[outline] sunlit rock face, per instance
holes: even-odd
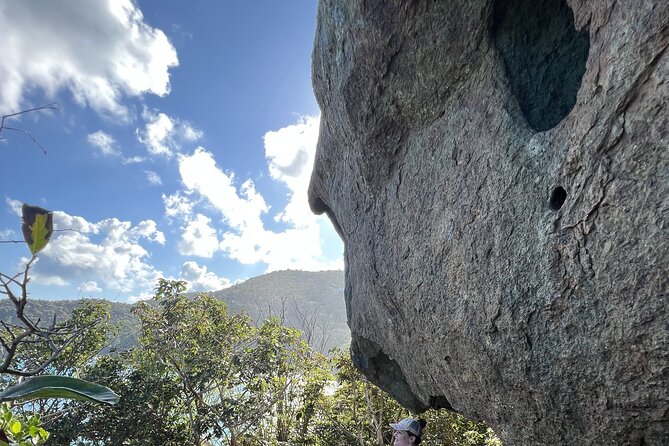
[[[665,0],[448,0],[321,0],[313,59],[313,85],[322,111],[320,139],[310,190],[311,209],[328,214],[345,242],[347,310],[355,362],[368,377],[392,393],[408,408],[445,407],[489,423],[508,445],[665,445],[669,439],[669,50],[669,3]]]

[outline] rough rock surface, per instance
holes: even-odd
[[[320,0],[313,61],[314,88],[322,111],[320,139],[310,191],[312,210],[328,214],[345,242],[347,310],[355,362],[368,376],[410,408],[446,407],[490,424],[507,445],[669,445],[669,316],[669,1],[652,0]]]

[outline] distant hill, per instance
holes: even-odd
[[[133,305],[119,302],[108,302],[111,304],[110,319],[112,323],[121,326],[119,333],[112,343],[111,347],[115,349],[122,349],[127,348],[137,343],[137,338],[139,331],[139,321],[131,312]],[[55,315],[57,321],[61,322],[68,319],[73,309],[79,306],[82,300],[42,300],[29,298],[25,309],[27,316],[33,320],[41,319],[42,325],[46,326],[53,321]],[[14,307],[7,297],[0,301],[0,321],[11,323],[17,323]]]
[[[347,347],[350,342],[350,331],[346,322],[346,313],[344,299],[344,271],[328,271],[312,272],[287,270],[274,272],[249,279],[232,287],[211,293],[215,297],[226,302],[232,312],[246,311],[256,323],[270,316],[276,316],[283,320],[283,324],[295,327],[305,332],[305,336],[311,345],[321,351],[326,352],[334,346]]]
[[[270,316],[279,317],[285,325],[292,326],[304,332],[306,340],[315,348],[325,353],[334,346],[347,347],[350,342],[350,332],[346,322],[346,314],[343,294],[344,280],[343,271],[330,271],[312,272],[288,270],[274,272],[252,278],[229,288],[209,293],[215,297],[226,302],[231,313],[246,312],[254,322],[258,323]],[[126,348],[137,342],[138,321],[131,312],[132,305],[118,302],[110,302],[112,306],[111,313],[111,321],[122,325],[121,335],[113,343],[114,348]],[[55,315],[59,321],[67,319],[72,310],[82,301],[78,300],[46,300],[30,299],[26,307],[27,314],[33,318],[40,318],[45,321],[51,321]],[[5,298],[0,301],[0,320],[7,322],[15,322],[14,306]]]

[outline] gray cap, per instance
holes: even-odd
[[[397,423],[391,423],[390,426],[394,429],[400,431],[406,431],[411,433],[416,436],[420,437],[422,434],[421,425],[418,421],[411,418],[406,418]]]

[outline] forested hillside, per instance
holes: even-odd
[[[301,330],[311,345],[324,352],[335,346],[340,347],[349,345],[350,335],[346,321],[346,313],[343,295],[344,281],[344,271],[330,271],[312,272],[287,270],[274,272],[253,278],[232,287],[212,293],[213,296],[227,303],[232,312],[245,311],[258,323],[270,316],[277,316],[284,324]]]
[[[252,278],[229,288],[210,293],[214,297],[225,302],[232,313],[247,312],[255,323],[260,323],[269,316],[277,316],[287,325],[297,328],[304,333],[307,340],[312,346],[323,352],[327,352],[331,347],[346,347],[350,340],[343,297],[343,271],[330,271],[312,272],[287,270],[275,272]],[[133,305],[117,302],[111,302],[111,323],[122,324],[118,336],[111,346],[115,349],[122,349],[136,343],[138,322],[131,312]],[[49,300],[29,299],[26,308],[27,313],[31,318],[52,321],[55,315],[58,321],[65,321],[82,300]],[[14,307],[7,299],[0,301],[0,320],[7,322],[15,322]]]

